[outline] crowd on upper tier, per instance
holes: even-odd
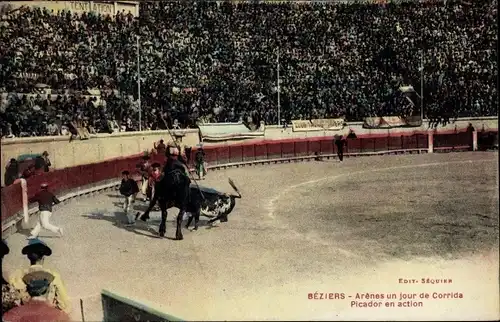
[[[80,122],[92,132],[133,131],[139,129],[139,109],[143,129],[160,129],[168,126],[195,127],[197,122],[246,122],[278,124],[278,103],[283,120],[342,117],[349,121],[361,120],[365,117],[420,114],[420,95],[402,94],[399,87],[412,85],[417,94],[423,93],[424,116],[437,121],[467,116],[497,115],[497,1],[417,1],[382,4],[336,4],[321,2],[272,3],[238,2],[140,2],[140,17],[120,12],[113,17],[89,13],[52,12],[38,8],[23,8],[3,14],[0,29],[1,126],[2,136],[55,135],[68,132],[70,122]],[[137,43],[140,43],[140,102],[137,83]],[[278,69],[280,81],[277,87]]]

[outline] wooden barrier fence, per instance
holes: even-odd
[[[222,168],[252,164],[306,160],[320,155],[333,158],[336,151],[332,136],[318,138],[279,140],[223,146],[215,146],[205,147],[206,159],[210,168]],[[423,153],[437,151],[457,151],[472,150],[474,145],[472,132],[456,132],[441,134],[419,134],[408,136],[381,136],[363,137],[347,140],[346,156],[399,153]],[[137,164],[141,162],[141,156],[133,156],[90,164],[60,169],[53,171],[36,175],[27,179],[28,193],[29,198],[39,191],[40,183],[47,182],[51,191],[58,195],[70,191],[80,190],[91,191],[91,187],[120,178],[122,170],[128,170],[132,173],[135,172]],[[18,216],[22,209],[22,196],[20,184],[14,184],[1,189],[2,205],[2,230],[4,230],[5,223]],[[155,156],[153,162],[164,162],[165,156]],[[191,166],[197,149],[192,149]],[[78,195],[78,191],[72,194]]]

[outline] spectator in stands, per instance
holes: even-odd
[[[29,240],[29,244],[22,249],[22,254],[27,256],[30,262],[30,267],[26,269],[19,269],[13,273],[10,279],[11,285],[21,292],[23,303],[23,305],[30,296],[23,280],[26,275],[34,272],[43,271],[49,273],[55,277],[49,286],[47,297],[49,304],[68,313],[71,311],[71,303],[66,291],[66,289],[59,274],[53,270],[44,267],[44,260],[46,256],[51,256],[52,252],[51,248],[38,238]]]
[[[26,291],[30,298],[26,303],[21,306],[16,307],[10,310],[2,316],[3,321],[16,322],[31,321],[42,322],[65,321],[70,322],[71,320],[68,314],[54,307],[50,299],[50,289],[55,280],[55,276],[45,271],[35,271],[25,275],[22,280],[25,285]]]
[[[15,180],[19,177],[19,165],[16,159],[11,157],[10,161],[6,167],[6,169],[4,175],[4,182],[6,186],[13,184]]]
[[[47,126],[47,135],[52,136],[56,136],[60,135],[60,131],[58,126],[55,122],[54,120],[51,120],[49,124]]]
[[[2,316],[6,312],[14,307],[21,305],[21,296],[20,292],[10,285],[4,277],[2,271]],[[10,250],[6,242],[3,239],[0,247],[1,259],[0,266],[3,267],[3,259],[5,255],[9,254]]]

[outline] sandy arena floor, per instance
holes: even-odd
[[[65,237],[61,239],[43,231],[41,236],[53,249],[53,255],[46,260],[46,266],[58,268],[74,301],[73,318],[80,321],[79,299],[83,299],[86,322],[102,319],[99,291],[104,288],[155,303],[166,312],[187,320],[284,320],[329,320],[336,319],[391,320],[442,320],[499,319],[499,278],[498,154],[494,153],[468,153],[347,158],[343,163],[329,161],[250,167],[211,172],[202,184],[230,191],[226,178],[231,177],[239,187],[243,195],[227,222],[209,230],[205,225],[196,232],[184,231],[184,241],[155,238],[160,213],[153,213],[151,226],[141,223],[134,229],[122,226],[121,200],[114,192],[77,200],[54,211],[53,222],[65,228]],[[5,272],[28,264],[20,249],[26,244],[25,235],[18,233],[8,239],[12,251],[4,260]],[[356,299],[357,294],[384,294],[385,300],[372,300],[383,307],[356,307],[371,300]],[[413,302],[421,302],[422,307],[398,307],[400,293],[417,294]],[[463,293],[461,299],[431,299],[434,293]],[[422,278],[453,280],[451,284],[422,284]],[[173,215],[178,211],[172,208],[166,236],[174,237]],[[344,299],[321,299],[320,293],[344,293]],[[395,307],[384,307],[389,293],[396,293]],[[417,284],[400,283],[400,279],[417,279]],[[317,299],[308,299],[310,293],[316,293]],[[427,292],[431,298],[419,298]],[[144,210],[142,202],[135,209]]]

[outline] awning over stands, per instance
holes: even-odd
[[[255,138],[264,136],[264,126],[262,126],[258,129],[256,131],[252,131],[242,123],[205,123],[198,125],[202,141],[218,141],[236,139],[244,139]]]

